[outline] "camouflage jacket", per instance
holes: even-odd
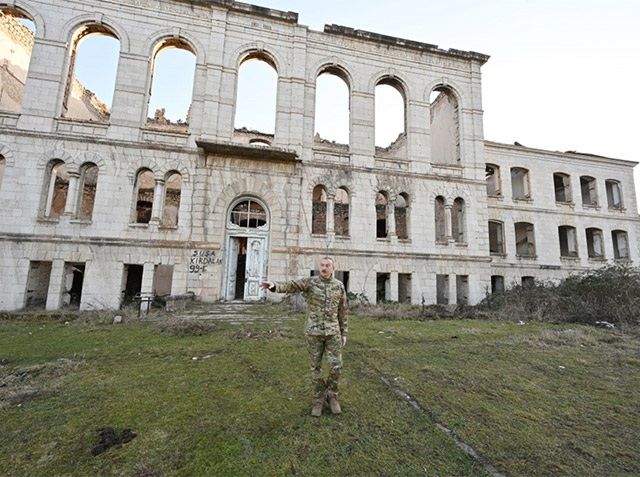
[[[315,276],[305,279],[275,283],[276,293],[295,293],[302,292],[307,303],[305,335],[339,335],[346,336],[348,328],[348,322],[346,312],[346,294],[343,283],[332,277],[326,279],[320,276]]]

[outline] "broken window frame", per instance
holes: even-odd
[[[319,143],[323,146],[349,146],[351,141],[351,86],[348,74],[340,67],[334,65],[330,65],[321,69],[316,78],[315,100],[314,107],[314,141]],[[317,129],[318,123],[318,102],[323,99],[319,93],[318,95],[318,81],[321,76],[328,76],[326,75],[338,77],[345,85],[347,89],[347,96],[348,100],[347,109],[347,129],[346,133],[347,140],[346,144],[337,142],[329,137],[323,137]]]
[[[376,109],[374,104],[374,143],[376,154],[387,152],[388,154],[392,150],[394,145],[398,143],[401,139],[407,135],[408,107],[407,100],[406,87],[398,78],[387,76],[378,80],[374,87],[374,102],[375,104],[377,98],[376,89],[380,86],[389,86],[395,89],[399,94],[401,98],[403,106],[403,117],[401,130],[396,139],[395,139],[389,144],[382,146],[377,145],[375,138],[376,136],[375,131],[376,125],[380,124]],[[390,127],[395,130],[395,125]]]
[[[580,179],[581,196],[582,200],[582,205],[588,207],[596,207],[599,205],[597,189],[597,180],[590,176],[581,176]]]
[[[194,77],[191,89],[190,105],[186,113],[184,123],[179,119],[175,123],[165,118],[166,123],[162,124],[169,127],[168,132],[178,132],[189,133],[191,109],[193,104],[193,96],[196,78],[195,69],[197,66],[197,53],[191,44],[183,38],[179,37],[173,37],[158,42],[154,48],[150,63],[149,84],[146,105],[145,128],[165,130],[162,126],[154,123],[154,121],[158,121],[157,113],[165,110],[162,107],[153,112],[153,117],[151,117],[151,103],[153,96],[153,88],[154,84],[156,63],[159,55],[163,52],[169,49],[179,49],[184,50],[193,55],[195,60],[194,69]]]
[[[341,187],[337,189],[334,201],[334,230],[336,236],[349,237],[350,231],[349,232],[350,218],[350,195],[348,189],[345,187]],[[341,206],[347,210],[341,212],[337,209]],[[342,217],[345,220],[341,220]]]
[[[505,291],[504,280],[504,276],[500,275],[492,275],[491,278],[491,293],[493,294],[500,293]]]
[[[134,191],[133,218],[132,223],[148,225],[151,221],[153,210],[153,204],[156,199],[155,194],[155,177],[153,171],[147,168],[142,168],[137,172],[136,177]],[[147,173],[149,173],[153,179],[152,191],[151,196],[150,206],[147,207],[149,211],[149,215],[148,220],[145,215],[141,215],[140,202],[150,202],[148,201],[140,200],[140,184],[142,176]]]
[[[598,228],[590,228],[585,228],[585,232],[587,244],[588,258],[595,260],[605,260],[604,236],[603,231]],[[600,245],[597,247],[596,245]]]
[[[527,201],[532,200],[531,194],[529,170],[525,168],[519,167],[512,167],[510,171],[511,175],[512,195],[512,199],[517,201],[519,200],[523,200]],[[522,190],[523,194],[516,194],[516,185],[521,181]],[[513,176],[521,173],[521,178]],[[518,178],[518,181],[514,180]]]
[[[58,220],[64,213],[66,203],[69,199],[69,174],[66,163],[64,161],[56,159],[49,162],[49,163],[46,169],[45,190],[42,216],[49,219]],[[55,200],[58,196],[56,192],[58,185],[62,186],[65,180],[60,178],[61,174],[59,169],[64,168],[64,172],[67,176],[66,183],[66,191],[64,194],[64,202],[61,209],[57,208],[53,211],[53,205]]]
[[[182,174],[176,170],[172,170],[167,172],[164,183],[165,185],[164,190],[163,205],[161,225],[165,227],[177,227],[179,223],[180,208],[181,204],[183,183]],[[177,206],[175,212],[174,220],[169,220],[168,210],[170,210],[169,201],[171,193],[170,190],[177,190]],[[170,183],[170,179],[175,176],[179,176],[179,183],[180,187],[176,189],[169,188]]]
[[[516,222],[514,225],[516,252],[516,257],[529,258],[537,258],[536,252],[535,235],[535,229],[533,224],[528,222]],[[521,238],[524,231],[525,237],[525,241],[519,240],[519,234]],[[526,245],[526,250],[522,251],[523,245]],[[525,228],[525,230],[521,229]]]
[[[435,164],[442,164],[452,166],[461,166],[461,142],[460,119],[460,105],[457,96],[452,89],[445,86],[437,86],[431,92],[429,96],[429,106],[430,116],[429,127],[431,138],[431,147],[430,152],[431,162]],[[442,97],[447,97],[450,102],[453,103],[453,115],[449,128],[453,128],[454,132],[453,140],[451,145],[455,149],[454,156],[454,160],[450,160],[453,158],[448,157],[444,159],[437,157],[437,147],[440,143],[440,138],[437,132],[433,132],[433,124],[438,116],[434,111],[435,107],[440,102]],[[440,93],[431,102],[431,98],[435,92]]]
[[[394,215],[397,239],[402,240],[409,240],[409,227],[410,223],[409,216],[410,209],[409,204],[409,198],[408,194],[403,192],[398,195],[394,204]],[[398,200],[403,200],[403,205],[398,206]],[[403,230],[404,230],[404,234],[399,233]]]
[[[103,24],[93,23],[88,23],[77,28],[69,45],[67,75],[61,111],[61,117],[73,120],[79,120],[80,119],[68,115],[69,109],[69,100],[71,96],[75,81],[77,81],[75,72],[78,53],[81,43],[85,40],[95,36],[103,35],[115,39],[118,43],[118,51],[121,52],[121,41],[117,34],[109,27]],[[99,111],[99,122],[108,124],[111,116],[111,111],[96,95],[92,96],[98,101],[99,105],[104,106],[105,111]],[[115,81],[114,81],[112,97],[115,92]],[[115,70],[119,67],[118,63]]]
[[[311,233],[314,235],[325,235],[328,230],[327,224],[328,220],[327,214],[328,200],[328,195],[326,187],[321,184],[319,184],[314,187],[312,194],[312,228]]]
[[[615,260],[629,260],[630,258],[629,241],[627,232],[623,230],[612,230],[611,234],[613,243],[614,257]]]
[[[447,243],[446,209],[446,202],[444,196],[437,196],[434,201],[434,210],[435,242],[438,243]]]
[[[501,187],[500,166],[493,164],[487,163],[485,166],[485,179],[487,190],[487,195],[490,197],[501,197],[502,195]]]
[[[452,229],[451,232],[455,243],[462,244],[466,243],[466,205],[464,199],[457,197],[454,201],[451,211],[451,225]]]
[[[80,220],[91,221],[93,212],[95,207],[95,201],[99,176],[99,168],[96,164],[88,162],[82,165],[80,171],[80,177],[77,202],[77,209],[76,217]],[[87,177],[91,170],[95,170],[95,184],[90,184],[94,187],[92,193],[90,193],[85,190],[87,185]],[[83,213],[85,200],[89,200],[90,197],[92,201],[90,212],[85,216]]]
[[[229,208],[227,220],[227,229],[243,230],[247,231],[252,230],[268,231],[270,218],[268,209],[264,203],[253,197],[244,197],[235,201]],[[242,218],[245,218],[245,223],[243,224]],[[245,208],[243,204],[247,204]]]
[[[553,173],[554,194],[556,203],[571,204],[572,200],[571,179],[569,174],[561,173]]]
[[[578,258],[577,237],[577,232],[575,227],[566,225],[562,225],[558,227],[558,231],[560,250],[560,254],[561,258]]]
[[[387,192],[381,190],[376,193],[375,203],[376,219],[376,239],[387,239],[389,236],[389,197]]]
[[[608,207],[610,209],[617,209],[619,210],[624,209],[621,184],[620,181],[612,179],[606,179],[605,182],[606,191]]]
[[[505,255],[504,230],[504,223],[500,221],[494,220],[489,220],[488,224],[489,236],[489,249],[491,255]],[[492,235],[495,235],[496,243],[492,247]],[[492,234],[492,224],[496,230],[494,234]]]

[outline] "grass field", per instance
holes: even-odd
[[[518,324],[475,320],[411,321],[379,321],[364,317],[351,317],[349,343],[344,350],[344,367],[341,398],[343,415],[311,418],[310,380],[301,319],[276,324],[270,317],[254,324],[215,323],[200,336],[172,336],[162,333],[157,323],[127,322],[117,325],[78,321],[0,321],[0,475],[129,475],[133,476],[216,475],[430,475],[488,476],[482,464],[459,449],[453,439],[437,428],[436,422],[450,429],[485,461],[507,475],[640,475],[640,338],[631,334],[576,325]],[[138,437],[94,457],[90,451],[99,443],[98,428],[131,429]],[[382,381],[382,377],[411,396],[420,410]],[[272,308],[257,308],[256,314],[272,314]]]

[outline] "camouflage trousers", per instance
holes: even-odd
[[[338,393],[338,382],[340,378],[342,366],[341,339],[341,335],[315,336],[309,335],[306,337],[307,347],[311,364],[311,374],[314,391],[314,398],[317,400],[323,399],[327,395],[337,397]],[[327,356],[327,362],[329,366],[329,375],[325,384],[322,369],[322,360],[325,352]]]

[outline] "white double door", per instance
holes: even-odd
[[[239,236],[229,235],[227,239],[226,268],[225,279],[226,287],[224,295],[226,300],[241,300],[251,302],[261,300],[267,292],[259,287],[260,283],[266,279],[267,263],[267,247],[268,241],[266,236]]]

